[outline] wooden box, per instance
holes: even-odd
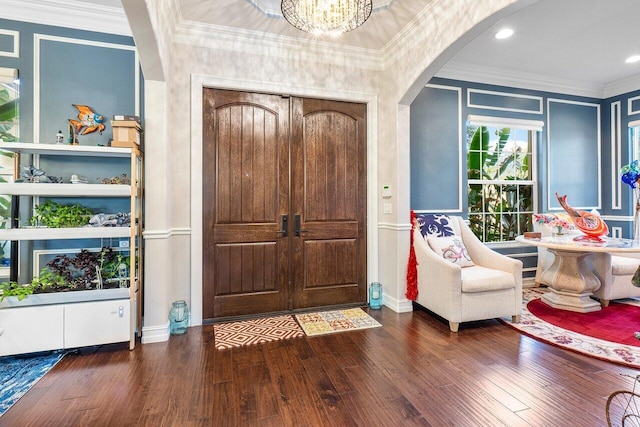
[[[113,129],[113,139],[111,145],[113,147],[129,147],[138,148],[141,143],[141,137],[142,129],[139,123],[132,121],[110,121]]]

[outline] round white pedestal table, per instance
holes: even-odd
[[[589,312],[601,310],[601,303],[589,297],[601,286],[600,280],[589,267],[588,258],[597,253],[640,253],[640,244],[629,239],[617,239],[602,237],[603,243],[590,243],[573,241],[574,235],[565,237],[544,237],[540,239],[527,239],[522,236],[516,237],[516,241],[527,244],[546,247],[548,251],[554,254],[554,262],[541,274],[544,281],[549,284],[550,292],[544,294],[541,298],[543,302],[555,308],[578,312]]]

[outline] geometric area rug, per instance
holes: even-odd
[[[215,349],[220,350],[249,345],[293,338],[303,337],[304,333],[293,318],[289,315],[254,319],[249,320],[214,324],[214,333]]]
[[[633,299],[621,300],[620,304],[612,303],[601,311],[589,313],[575,313],[557,309],[540,304],[539,297],[546,292],[546,288],[524,288],[523,293],[523,305],[520,323],[512,323],[510,318],[502,318],[502,322],[528,336],[555,346],[571,351],[581,353],[588,356],[622,365],[640,369],[640,341],[633,337],[633,332],[627,332],[629,339],[614,337],[618,332],[614,322],[609,326],[611,338],[607,340],[602,331],[597,332],[597,322],[605,322],[605,327],[607,319],[602,319],[607,310],[615,310],[617,306],[631,313],[630,306],[636,306],[640,312],[640,301]],[[640,324],[630,319],[633,331],[640,330]],[[577,317],[577,321],[572,321],[572,317]],[[563,327],[563,318],[567,320]]]
[[[378,327],[383,326],[358,307],[353,309],[338,310],[300,314],[294,316],[285,315],[248,320],[214,324],[214,343],[216,350],[222,350],[249,345],[294,338],[313,336]]]
[[[65,353],[61,351],[56,351],[44,355],[6,356],[0,357],[0,416],[3,414],[16,402],[39,380],[62,359]]]

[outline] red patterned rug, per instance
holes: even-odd
[[[611,303],[609,307],[596,312],[586,313],[578,313],[552,308],[541,302],[539,298],[546,290],[542,288],[531,288],[523,290],[523,309],[520,323],[512,323],[509,318],[502,318],[503,322],[525,334],[552,345],[600,359],[640,369],[640,341],[634,337],[634,331],[640,331],[640,300],[636,299],[621,300],[620,303]]]
[[[292,316],[288,315],[225,323],[214,324],[214,337],[216,350],[220,350],[249,345],[306,336],[303,331]]]

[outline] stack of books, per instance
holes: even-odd
[[[120,147],[139,148],[141,144],[141,135],[143,130],[141,126],[139,116],[133,115],[114,115],[111,121],[111,125],[113,129],[113,139],[111,143],[111,147]]]

